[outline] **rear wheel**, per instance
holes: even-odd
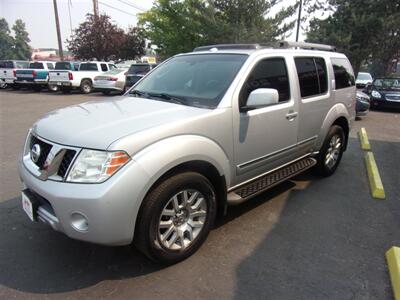
[[[336,170],[341,160],[344,148],[346,138],[342,127],[335,125],[333,125],[330,129],[326,137],[323,145],[318,155],[316,169],[319,174],[323,176],[329,176],[333,174]]]
[[[2,82],[0,84],[0,89],[4,89],[7,88],[8,85],[6,84],[8,83]]]
[[[138,219],[135,234],[135,243],[138,248],[151,259],[155,261],[167,264],[172,264],[180,261],[195,253],[205,240],[209,232],[213,225],[216,215],[216,199],[214,189],[209,180],[200,174],[192,172],[185,172],[166,179],[150,192],[143,202]]]
[[[56,92],[59,91],[59,87],[56,85],[48,85],[48,90],[52,92]]]
[[[91,93],[92,89],[92,82],[90,80],[84,79],[86,80],[82,80],[80,87],[81,92],[85,94],[87,94]]]

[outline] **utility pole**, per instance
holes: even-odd
[[[93,0],[93,9],[95,18],[97,19],[98,15],[99,15],[98,4],[97,0]]]
[[[58,44],[60,60],[62,61],[64,60],[63,53],[62,44],[60,28],[58,14],[57,4],[56,0],[53,0],[54,8],[55,17],[57,33],[58,40]]]
[[[301,19],[302,4],[302,0],[299,0],[300,4],[299,2],[299,9],[298,14],[297,25],[296,38],[296,42],[298,42],[299,36],[300,27]]]

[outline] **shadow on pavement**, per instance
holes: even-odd
[[[400,174],[399,170],[400,156],[400,143],[371,141],[386,193],[386,200],[374,200],[370,195],[363,158],[364,153],[359,148],[358,140],[352,138],[343,160],[334,176],[317,181],[312,180],[312,184],[307,187],[307,198],[302,191],[292,191],[290,197],[275,227],[270,231],[249,256],[243,259],[236,270],[237,280],[234,299],[392,299],[392,292],[385,259],[385,252],[393,245],[400,246]],[[310,179],[303,176],[294,180],[301,181]]]

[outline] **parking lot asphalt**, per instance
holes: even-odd
[[[76,94],[68,95],[22,91],[0,90],[0,97],[0,264],[0,299],[236,299],[393,299],[384,253],[392,246],[400,244],[400,112],[373,111],[355,123],[347,150],[337,171],[332,177],[322,179],[308,172],[288,181],[242,205],[229,208],[227,216],[220,220],[206,242],[197,253],[182,263],[165,268],[151,262],[132,247],[105,247],[72,240],[42,224],[30,222],[20,207],[20,184],[16,169],[16,162],[22,148],[27,130],[37,118],[49,111],[69,105],[99,99],[101,94],[82,95]],[[364,153],[361,149],[356,134],[360,127],[366,127],[386,193],[386,200],[376,200],[371,197],[364,164]]]

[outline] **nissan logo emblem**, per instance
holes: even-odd
[[[32,147],[30,152],[32,161],[36,163],[38,162],[41,152],[41,149],[39,144],[34,144]]]

